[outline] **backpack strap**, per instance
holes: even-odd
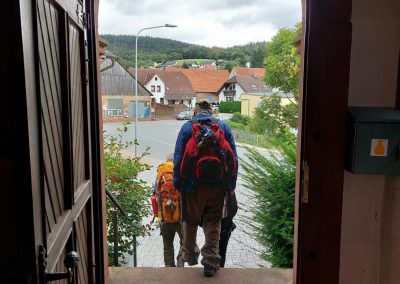
[[[158,178],[158,188],[157,186],[158,202],[159,212],[161,215],[161,220],[163,224],[165,222],[162,208],[162,198],[161,187],[162,177],[162,173],[160,173],[160,176]]]

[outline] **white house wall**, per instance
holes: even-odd
[[[356,283],[371,284],[391,284],[400,283],[400,176],[353,174],[345,171],[344,180],[342,218],[340,274],[340,284]],[[395,107],[398,70],[400,43],[400,6],[399,1],[356,0],[352,0],[352,45],[351,50],[349,92],[348,102],[349,106],[366,107]]]
[[[235,96],[234,101],[240,101],[240,98],[243,93],[245,93],[245,91],[241,88],[239,84],[235,84],[235,88],[236,92]],[[226,90],[225,88],[218,94],[219,100],[219,102],[226,101],[224,93],[225,89]]]
[[[164,104],[167,104],[167,100],[165,99],[165,95],[166,87],[163,81],[156,75],[154,75],[150,81],[145,85],[146,89],[152,93],[154,97],[156,102],[156,103],[160,103],[160,99],[163,98],[164,98]],[[151,86],[155,86],[155,90],[156,91],[152,92],[151,87]],[[160,92],[157,92],[157,86],[160,86]]]
[[[240,101],[240,98],[242,94],[246,93],[241,87],[239,84],[236,84],[235,88],[236,92],[235,99],[233,100],[238,101]]]

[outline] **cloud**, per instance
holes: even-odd
[[[219,46],[224,47],[247,43],[251,41],[267,41],[282,27],[291,27],[301,19],[301,0],[295,0],[186,0],[171,0],[167,1],[155,0],[142,2],[122,0],[100,0],[99,33],[126,34],[136,34],[141,28],[169,23],[180,26],[175,29],[162,28],[143,32],[144,35],[175,39],[186,42],[210,46]]]

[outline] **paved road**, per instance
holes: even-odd
[[[232,234],[228,247],[226,267],[239,267],[243,268],[266,267],[270,267],[270,264],[259,257],[262,248],[255,238],[255,234],[250,212],[251,207],[255,202],[254,198],[250,192],[245,189],[240,178],[241,169],[239,166],[239,177],[236,192],[239,205],[239,210],[235,220],[237,227]],[[148,183],[153,184],[156,176],[156,166],[165,160],[166,155],[173,152],[177,135],[184,121],[165,120],[167,121],[154,121],[138,122],[137,128],[138,140],[139,144],[137,153],[141,153],[146,149],[146,145],[150,147],[150,155],[145,157],[144,161],[154,167],[149,171],[144,172],[139,176]],[[154,228],[150,236],[137,239],[140,244],[137,250],[138,254],[138,267],[164,267],[163,254],[162,239],[159,233],[159,229]],[[104,123],[104,129],[107,133],[113,134],[118,127],[122,127],[120,123]],[[134,140],[134,124],[128,126],[127,139]],[[204,243],[204,236],[200,227],[198,234],[198,245],[201,247]],[[237,151],[240,158],[244,158],[245,149],[238,146]],[[126,266],[133,266],[133,258],[129,257]],[[175,243],[175,253],[178,249],[178,241],[176,236]],[[133,156],[134,150],[133,146],[129,150]],[[143,223],[149,223],[151,218],[147,218]]]

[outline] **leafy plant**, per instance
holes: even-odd
[[[117,135],[105,135],[104,148],[105,186],[112,194],[124,210],[128,216],[127,219],[117,208],[108,197],[106,202],[107,214],[108,250],[109,258],[111,261],[114,247],[114,241],[115,237],[113,229],[113,220],[112,216],[115,211],[118,215],[118,241],[119,257],[123,258],[125,254],[132,254],[132,248],[136,241],[136,237],[145,235],[147,231],[146,227],[141,224],[142,219],[150,214],[150,206],[148,200],[150,193],[150,187],[143,181],[138,179],[139,172],[150,169],[149,165],[141,163],[141,158],[148,154],[148,149],[137,158],[126,157],[123,152],[136,143],[136,141],[124,141],[124,135],[128,130],[128,123],[123,123],[123,127],[117,129]],[[118,266],[117,262],[112,265]]]
[[[225,120],[225,121],[233,131],[235,129],[245,131],[247,130],[247,127],[244,125],[240,123],[235,122],[231,120]]]
[[[219,107],[219,112],[222,113],[233,113],[237,112],[240,113],[241,111],[241,102],[239,101],[228,101],[226,102],[220,102]]]
[[[289,104],[282,104],[282,98],[275,94],[271,97],[264,97],[260,105],[256,108],[253,121],[250,127],[250,131],[265,134],[269,137],[278,136],[282,135],[282,129],[288,127],[293,128],[297,128],[298,110],[298,88],[300,64],[300,57],[293,42],[300,33],[301,27],[301,23],[297,23],[292,29],[285,28],[281,28],[275,36],[267,44],[267,53],[264,61],[265,67],[265,75],[264,80],[266,84],[272,87],[277,88],[284,93],[294,95],[290,97],[288,95]]]
[[[297,52],[296,48],[293,43],[295,39],[300,33],[301,27],[301,23],[297,23],[293,29],[281,28],[278,32],[267,45],[267,53],[264,61],[265,69],[266,70],[264,80],[266,84],[272,87],[278,88],[285,93],[292,93],[294,96],[297,104],[298,96],[298,88],[300,65],[300,56]]]
[[[296,153],[296,138],[288,129],[280,139],[272,139],[272,150],[267,153],[262,153],[255,149],[248,148],[247,159],[240,161],[244,171],[243,177],[246,187],[254,192],[257,202],[253,210],[254,217],[257,224],[257,238],[264,247],[262,254],[263,258],[268,261],[275,267],[292,267],[293,263],[293,249],[295,185]]]
[[[259,106],[255,110],[254,116],[250,125],[249,124],[250,131],[261,134],[265,134],[269,137],[279,136],[283,135],[283,131],[286,127],[293,128],[297,128],[298,108],[297,104],[289,104],[283,105],[281,102],[282,98],[277,96],[273,94],[271,97],[264,97]]]
[[[231,121],[236,123],[243,124],[245,126],[250,124],[251,118],[248,116],[240,114],[242,113],[237,112],[236,111],[230,119]]]

